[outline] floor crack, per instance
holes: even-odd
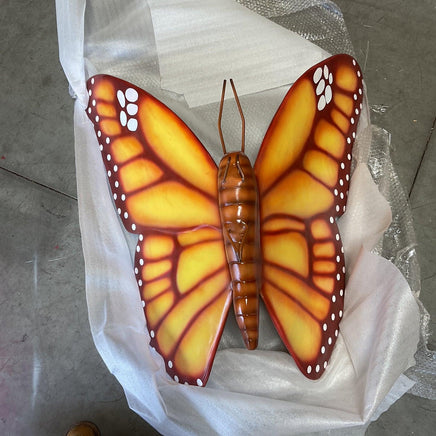
[[[0,167],[0,170],[2,170],[8,173],[16,176],[22,179],[32,183],[49,190],[66,197],[71,199],[77,201],[77,197],[62,191],[58,190],[47,185],[36,181],[30,178],[16,172],[12,170],[2,167]]]
[[[409,201],[411,197],[421,168],[426,154],[428,149],[429,144],[435,128],[436,121],[436,117],[435,117],[432,124],[422,155],[416,171],[415,174],[414,178],[409,191],[408,195]]]

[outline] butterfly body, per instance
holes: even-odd
[[[244,342],[248,349],[256,349],[258,339],[258,303],[261,284],[260,236],[259,229],[259,196],[255,174],[248,157],[241,152],[226,153],[221,161],[218,170],[218,202],[227,261],[229,268],[233,298],[233,305],[237,323],[241,331]]]
[[[351,56],[340,54],[327,59],[307,70],[291,87],[273,118],[265,136],[253,167],[243,152],[226,153],[218,166],[193,132],[172,110],[150,94],[130,83],[109,75],[97,75],[88,80],[89,104],[86,111],[94,126],[116,209],[125,228],[139,237],[133,266],[144,311],[151,345],[163,357],[167,374],[177,382],[203,386],[207,383],[232,299],[238,324],[248,349],[255,348],[257,342],[259,293],[284,345],[303,374],[313,380],[320,378],[328,366],[339,332],[339,325],[343,315],[345,288],[345,256],[336,220],[345,212],[350,177],[352,153],[359,117],[362,110],[363,86],[360,67]]]

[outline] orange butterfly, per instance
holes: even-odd
[[[288,92],[268,128],[253,169],[243,152],[225,153],[219,168],[194,134],[175,113],[150,94],[125,81],[106,75],[97,75],[88,80],[89,103],[87,113],[94,125],[117,210],[127,230],[139,235],[134,266],[152,345],[164,359],[167,373],[178,382],[202,386],[206,384],[233,295],[235,312],[247,348],[255,348],[257,343],[258,292],[262,298],[281,338],[303,374],[314,380],[323,374],[333,350],[342,316],[345,281],[344,255],[336,220],[345,210],[351,162],[351,151],[362,106],[362,82],[361,71],[355,60],[347,55],[336,55],[312,67],[298,79]]]

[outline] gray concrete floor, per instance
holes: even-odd
[[[157,434],[128,407],[122,389],[106,368],[94,347],[88,326],[84,284],[84,265],[82,256],[76,196],[73,138],[73,102],[68,94],[68,86],[58,61],[54,1],[5,1],[0,10],[1,69],[0,164],[0,217],[3,227],[0,238],[0,312],[1,316],[0,355],[0,435],[62,435],[76,420],[91,419],[99,425],[104,435]],[[433,330],[436,317],[436,237],[435,233],[436,139],[433,130],[436,112],[436,39],[434,33],[436,22],[436,5],[434,0],[423,0],[414,3],[401,0],[338,0],[368,86],[370,104],[385,110],[372,113],[372,122],[392,132],[392,159],[410,201],[415,221],[422,274],[422,300],[431,314]],[[368,435],[435,435],[436,403],[406,394],[366,430]],[[436,349],[434,335],[430,340],[429,348]]]

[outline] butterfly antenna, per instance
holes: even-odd
[[[230,79],[230,81],[233,91],[238,108],[240,114],[242,126],[242,131],[241,148],[241,152],[244,153],[245,147],[245,118],[243,114],[242,108],[238,97],[234,83],[232,79]]]
[[[224,155],[226,154],[226,149],[221,125],[223,109],[223,106],[225,94],[226,84],[226,80],[224,80],[223,83],[221,99],[218,120],[218,129],[222,147]]]

